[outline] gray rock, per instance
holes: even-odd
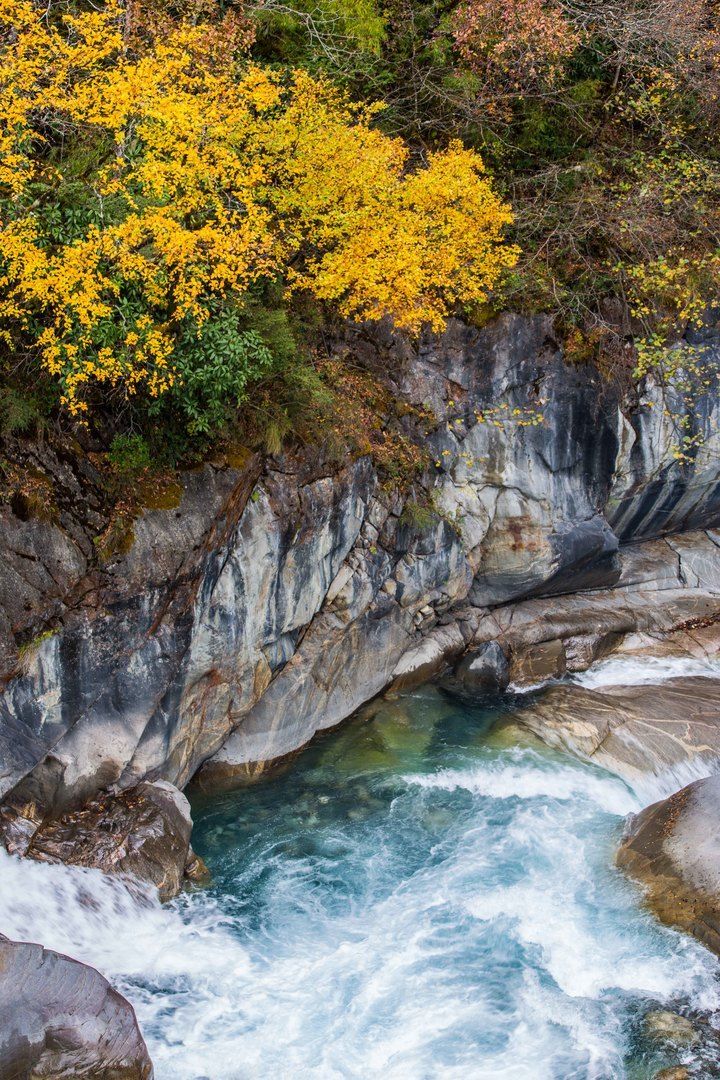
[[[567,660],[563,639],[556,638],[548,641],[526,645],[517,645],[513,651],[509,670],[511,681],[517,685],[532,686],[564,675],[567,669]]]
[[[627,835],[618,853],[617,863],[631,876],[643,884],[649,904],[663,921],[688,931],[716,953],[720,954],[720,837],[717,826],[720,809],[720,774],[694,782],[663,801],[655,803],[630,820]]]
[[[438,681],[443,688],[470,700],[479,694],[504,690],[509,683],[509,668],[506,656],[500,644],[494,640],[473,648],[464,654],[451,673],[446,674]]]
[[[644,1030],[647,1037],[660,1042],[668,1042],[678,1046],[691,1046],[699,1042],[699,1034],[694,1024],[686,1018],[668,1010],[653,1010],[645,1014],[644,1021]]]
[[[0,1080],[20,1080],[45,1077],[55,1080],[152,1080],[153,1069],[131,1005],[95,969],[36,944],[14,942],[0,936]]]
[[[56,816],[85,802],[103,788],[132,786],[150,774],[182,786],[255,703],[294,652],[299,635],[312,619],[360,531],[370,490],[376,481],[366,461],[359,461],[335,477],[300,484],[298,476],[268,475],[252,497],[239,480],[230,503],[205,539],[208,549],[189,554],[187,570],[160,587],[149,589],[105,612],[85,616],[65,632],[42,642],[28,662],[26,674],[14,680],[0,702],[0,791],[17,806],[30,805],[44,816]]]
[[[607,518],[617,536],[622,540],[643,536],[648,537],[706,527],[717,522],[720,496],[717,480],[717,465],[720,446],[720,402],[716,389],[694,395],[684,388],[682,377],[665,388],[649,377],[642,386],[637,407],[629,415],[620,417],[621,430],[620,445],[614,479],[607,506]],[[688,435],[698,438],[699,446],[691,462],[674,459],[673,450],[678,443],[678,419],[683,421]],[[718,341],[710,338],[701,345],[702,361],[714,383],[718,364]]]
[[[494,641],[485,644],[478,649],[467,654],[455,669],[455,677],[466,690],[485,689],[504,690],[509,682],[509,666],[506,656],[498,642]]]
[[[0,697],[0,797],[29,822],[57,818],[107,790],[124,791],[151,777],[183,787],[199,769],[244,777],[298,748],[392,684],[428,676],[466,650],[496,641],[524,681],[580,667],[630,634],[675,635],[680,624],[714,617],[720,606],[715,534],[619,546],[675,529],[716,524],[720,518],[720,471],[712,431],[720,401],[716,391],[695,407],[673,391],[648,385],[638,407],[627,413],[594,368],[565,365],[548,318],[505,315],[480,331],[452,319],[443,335],[425,335],[415,347],[388,326],[350,328],[339,347],[385,380],[392,395],[404,403],[433,409],[435,418],[404,410],[406,434],[422,439],[434,462],[412,492],[439,514],[430,527],[406,521],[401,493],[387,490],[368,459],[330,466],[316,450],[261,461],[257,455],[187,473],[178,507],[145,510],[133,525],[128,547],[101,564],[93,540],[108,523],[96,475],[73,449],[14,447],[15,457],[31,456],[58,491],[56,518],[41,521],[4,509],[0,527],[7,590],[0,598],[0,660],[4,647],[8,680]],[[677,464],[662,407],[668,393],[709,441],[692,463]],[[701,346],[717,363],[718,345],[710,336]],[[18,642],[33,641],[18,664]]]
[[[402,655],[392,674],[392,682],[388,691],[393,692],[418,686],[428,681],[444,669],[461,655],[465,649],[470,632],[460,621],[434,627],[413,647]]]
[[[548,744],[590,761],[633,781],[641,781],[651,775],[687,776],[688,771],[713,768],[720,758],[720,679],[699,676],[670,679],[658,685],[611,686],[596,690],[566,685],[550,687],[533,703],[515,715],[516,722],[532,731]]]

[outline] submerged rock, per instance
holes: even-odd
[[[107,873],[124,874],[156,886],[161,900],[166,901],[179,893],[185,873],[195,881],[203,881],[208,871],[190,848],[192,822],[188,800],[177,788],[165,781],[143,783],[119,795],[95,799],[80,810],[65,815],[60,819],[43,822],[30,833],[28,817],[6,817],[5,840],[9,851],[43,861],[97,868]]]
[[[0,1080],[152,1080],[153,1068],[132,1007],[96,969],[36,944],[13,942],[0,935]]]
[[[720,759],[720,678],[697,676],[670,679],[659,684],[608,687],[593,689],[567,684],[548,688],[535,702],[516,714],[515,720],[531,730],[550,746],[568,751],[629,779],[639,780],[649,775],[673,774],[681,776]]]
[[[662,921],[690,932],[720,956],[720,833],[717,828],[720,817],[720,774],[694,782],[668,798],[652,805],[630,820],[628,833],[617,855],[618,866],[646,887],[648,902]]]
[[[696,1044],[699,1040],[699,1033],[691,1021],[679,1014],[666,1010],[652,1010],[644,1016],[644,1030],[647,1037],[660,1042],[668,1042],[678,1046],[690,1046]]]

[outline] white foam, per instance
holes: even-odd
[[[670,679],[695,676],[720,677],[720,659],[699,659],[688,657],[619,656],[598,662],[584,672],[574,675],[570,681],[578,685],[591,689],[622,685],[634,686],[659,684]]]
[[[553,685],[557,685],[561,683],[560,679],[553,677],[554,678],[545,679],[535,683],[524,683],[520,684],[511,682],[508,686],[508,692],[517,695],[523,695],[530,694]]]
[[[621,816],[640,809],[641,804],[623,781],[580,764],[551,765],[532,749],[509,752],[506,759],[497,765],[488,763],[464,769],[441,769],[431,774],[409,774],[404,777],[405,782],[426,789],[439,789],[449,791],[464,789],[476,795],[499,799],[535,799],[543,797],[565,801],[581,797],[592,800],[597,806],[609,813]]]
[[[706,778],[720,771],[720,763],[715,755],[705,756],[699,753],[697,756],[672,766],[661,768],[656,772],[638,773],[629,782],[641,805],[646,806],[666,798],[693,782]]]
[[[230,936],[223,928],[220,913],[209,911],[193,925],[185,924],[177,907],[160,905],[154,893],[133,882],[129,888],[121,878],[106,875],[97,870],[38,863],[10,856],[0,847],[0,930],[13,939],[35,941],[124,978],[188,975],[189,970],[208,971],[220,961],[225,967]],[[248,963],[241,949],[233,949],[233,965]],[[118,949],[118,928],[122,931],[123,949]],[[168,934],[172,935],[174,949],[168,950]],[[196,948],[202,940],[202,952]]]
[[[468,902],[468,910],[477,918],[492,920],[503,917],[516,923],[513,932],[525,947],[538,949],[542,956],[542,965],[565,996],[574,999],[600,1000],[607,991],[620,990],[649,996],[662,1000],[679,993],[691,993],[699,977],[701,981],[707,973],[705,958],[699,952],[689,960],[681,973],[676,970],[676,961],[671,952],[641,955],[626,928],[619,925],[600,933],[584,903],[582,893],[587,883],[577,872],[583,869],[581,856],[570,846],[562,845],[567,871],[564,881],[559,879],[556,887],[548,888],[547,882],[534,875],[516,887],[483,894]]]
[[[570,1075],[598,1080],[624,1074],[623,994],[666,1003],[683,994],[698,1006],[718,1007],[717,964],[698,944],[660,927],[639,907],[636,891],[611,866],[620,817],[640,802],[619,779],[525,748],[492,754],[461,769],[409,775],[376,830],[337,823],[332,856],[287,856],[274,841],[257,850],[265,885],[236,881],[237,907],[225,906],[201,891],[167,906],[96,871],[17,860],[0,851],[0,931],[19,939],[35,940],[97,966],[133,1001],[160,1080],[263,1080],[274,1076],[320,1080],[468,1080],[551,1080]],[[454,807],[449,823],[427,832],[437,800]],[[249,890],[265,889],[254,919],[244,914]],[[353,892],[333,889],[353,875],[359,884]],[[472,798],[452,799],[455,791],[468,791]]]

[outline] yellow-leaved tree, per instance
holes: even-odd
[[[478,156],[456,144],[432,156],[425,167],[411,170],[407,147],[373,128],[373,110],[353,105],[327,82],[301,71],[283,73],[262,69],[204,27],[182,24],[140,53],[126,46],[122,5],[112,0],[102,8],[51,19],[31,0],[0,0],[0,333],[7,350],[34,355],[61,384],[63,402],[75,416],[87,410],[92,389],[102,386],[157,399],[177,384],[224,376],[223,349],[240,358],[231,334],[215,334],[214,354],[204,345],[241,297],[260,280],[279,280],[288,291],[304,290],[354,319],[392,317],[398,326],[414,332],[425,324],[439,328],[455,305],[482,300],[517,255],[503,237],[512,212],[495,194]],[[244,338],[244,379],[261,370],[267,356]],[[191,349],[208,360],[210,374],[183,360]]]

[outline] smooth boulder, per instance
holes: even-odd
[[[617,854],[618,865],[646,888],[649,904],[662,921],[691,933],[711,950],[720,955],[720,833],[717,828],[720,817],[720,774],[694,782],[667,798],[648,807],[630,820],[628,832]]]
[[[450,674],[446,674],[437,681],[440,688],[452,697],[470,705],[476,704],[490,695],[494,695],[505,690],[509,683],[509,665],[503,649],[497,641],[491,641],[465,654]]]
[[[36,944],[15,942],[0,936],[0,1080],[152,1080],[153,1068],[132,1007],[96,969]]]

